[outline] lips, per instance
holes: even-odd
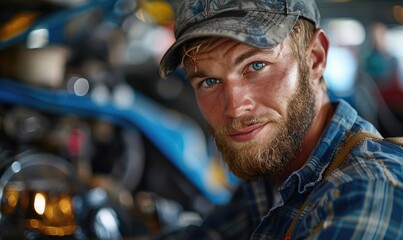
[[[267,124],[258,124],[260,125],[255,125],[239,130],[236,131],[228,135],[233,140],[237,142],[241,142],[248,141],[256,137],[266,125]]]

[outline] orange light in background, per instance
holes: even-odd
[[[30,212],[35,214],[29,214],[30,218],[26,219],[26,226],[29,228],[38,230],[45,235],[52,236],[62,236],[73,235],[77,228],[74,216],[72,205],[72,201],[71,196],[66,193],[46,192],[34,192],[33,195],[33,209],[26,209]]]
[[[20,189],[14,186],[7,186],[5,189],[3,198],[5,199],[1,207],[1,213],[7,216],[10,216],[15,212],[18,202],[20,198]]]
[[[16,192],[10,192],[7,200],[8,205],[14,208],[16,206],[18,199],[18,192],[14,191]]]
[[[137,17],[144,22],[152,22],[161,25],[165,24],[165,23],[173,21],[174,15],[174,11],[172,7],[168,2],[155,0],[156,1],[141,1],[140,6],[136,13]]]
[[[43,215],[45,211],[46,203],[46,199],[44,194],[42,193],[36,193],[34,199],[34,208],[36,212],[40,215]]]
[[[59,209],[65,214],[70,215],[74,214],[72,212],[72,205],[70,197],[63,196],[60,200],[59,203]]]
[[[17,14],[6,23],[0,28],[0,41],[5,41],[14,37],[26,30],[32,25],[39,15],[37,12],[30,12],[24,11],[26,12],[21,12]]]
[[[393,15],[395,19],[398,23],[403,24],[403,7],[399,5],[395,5],[393,8]]]

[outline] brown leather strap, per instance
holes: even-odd
[[[389,138],[385,138],[384,140],[395,144],[399,145],[403,147],[403,137],[387,137]]]
[[[324,173],[322,179],[327,178],[328,174],[332,172],[346,161],[347,157],[351,150],[351,149],[360,144],[365,140],[366,140],[370,139],[379,141],[383,139],[383,138],[372,133],[371,132],[361,131],[362,132],[354,133],[349,133],[347,137],[347,140],[344,144],[338,151],[331,162],[330,163]]]
[[[325,170],[321,178],[324,179],[332,172],[340,166],[346,161],[347,157],[350,152],[352,148],[358,145],[365,140],[369,139],[378,140],[382,140],[382,137],[381,137],[369,132],[363,131],[364,132],[353,133],[347,133],[347,139],[345,143],[341,147],[338,151]],[[291,235],[295,228],[296,224],[302,213],[307,204],[310,193],[309,193],[306,198],[304,202],[300,208],[296,216],[295,216],[286,233],[285,240],[291,240]],[[398,140],[403,142],[403,137]]]
[[[399,145],[403,147],[403,137],[389,137],[384,139],[380,136],[376,135],[373,133],[365,131],[355,133],[347,133],[346,137],[346,141],[341,147],[338,151],[325,170],[321,178],[324,179],[332,172],[340,166],[345,162],[352,148],[360,144],[365,140],[371,139],[377,141],[383,140],[395,144]],[[297,222],[306,206],[310,193],[309,193],[306,198],[304,202],[300,208],[296,216],[295,216],[286,233],[285,240],[291,240],[291,235],[295,228]]]

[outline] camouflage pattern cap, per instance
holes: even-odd
[[[182,0],[176,11],[175,30],[176,42],[170,47],[163,57],[160,64],[160,73],[162,77],[166,76],[177,68],[182,59],[182,45],[187,41],[202,37],[227,37],[258,48],[271,48],[283,41],[294,26],[298,18],[301,17],[314,23],[316,27],[319,27],[320,21],[320,15],[315,0]]]

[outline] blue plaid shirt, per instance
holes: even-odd
[[[322,173],[333,158],[341,143],[347,131],[355,132],[365,130],[377,133],[376,129],[368,122],[359,117],[354,109],[347,103],[341,100],[332,104],[336,107],[334,115],[313,152],[305,165],[287,178],[278,189],[274,189],[270,179],[262,179],[258,181],[242,183],[230,203],[218,209],[208,216],[201,226],[193,226],[164,236],[163,239],[255,239],[284,239],[286,231],[306,197],[310,193],[307,204],[300,218],[292,235],[292,239],[403,239],[403,233],[403,148],[384,141],[379,142],[370,140],[365,141],[351,151],[347,162],[329,175],[326,179],[322,179]]]

